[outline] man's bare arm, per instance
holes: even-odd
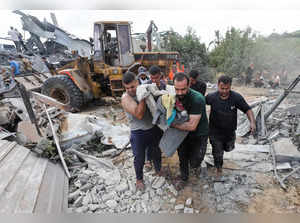
[[[181,124],[172,124],[171,126],[178,129],[185,131],[195,131],[198,125],[201,118],[201,117],[200,113],[199,115],[190,115],[189,117],[189,121],[187,122],[185,122]]]
[[[142,119],[146,110],[146,108],[145,99],[141,100],[140,103],[135,103],[137,102],[133,100],[133,98],[126,93],[122,96],[122,100],[121,102],[123,109],[127,112],[131,114],[135,117],[140,120]]]
[[[247,117],[250,122],[250,129],[252,134],[254,134],[256,130],[256,123],[253,112],[250,108],[246,113]]]

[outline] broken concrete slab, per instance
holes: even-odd
[[[297,148],[292,142],[290,138],[282,138],[277,141],[273,143],[276,156],[289,156],[295,158],[300,158],[300,153]]]
[[[89,141],[96,133],[100,131],[106,138],[110,138],[109,145],[113,144],[117,149],[123,149],[124,145],[128,144],[129,137],[130,131],[129,127],[125,125],[119,125],[113,126],[107,119],[99,117],[89,115],[77,114],[73,114],[69,113],[64,117],[67,117],[63,120],[62,127],[63,125],[62,132],[60,138],[61,145],[66,148],[70,147],[73,143],[83,143]]]

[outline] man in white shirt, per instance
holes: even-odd
[[[10,36],[16,47],[17,52],[21,52],[21,44],[19,39],[18,32],[15,31],[13,27],[10,27],[10,31],[9,29],[8,34]]]

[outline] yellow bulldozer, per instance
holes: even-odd
[[[167,74],[171,71],[173,64],[179,61],[179,52],[151,52],[151,43],[148,39],[148,49],[144,45],[139,52],[134,52],[133,41],[131,33],[131,23],[127,21],[103,21],[94,23],[94,37],[92,42],[93,46],[92,56],[89,58],[85,57],[81,57],[60,68],[55,70],[54,75],[46,80],[43,84],[42,89],[42,94],[49,96],[57,100],[74,108],[79,109],[88,102],[94,99],[98,99],[105,95],[120,96],[124,90],[122,83],[122,75],[127,71],[131,71],[136,73],[139,67],[143,66],[148,68],[152,65],[158,65],[161,69],[163,73]]]

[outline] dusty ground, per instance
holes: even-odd
[[[272,172],[268,174],[258,173],[254,173],[254,177],[256,181],[256,187],[258,187],[260,192],[251,197],[250,203],[245,203],[235,204],[233,212],[254,213],[300,213],[300,180],[290,179],[288,182],[289,187],[287,191],[284,191],[274,179]],[[201,172],[202,178],[197,180],[195,177],[190,177],[189,183],[184,190],[180,191],[175,204],[184,204],[187,198],[193,198],[193,208],[200,211],[200,213],[208,213],[227,212],[226,210],[218,209],[218,199],[209,195],[216,181],[214,179],[214,168],[208,167],[206,172]],[[82,113],[94,114],[92,115],[103,114],[117,123],[126,123],[126,117],[119,105],[101,106],[92,105]],[[250,88],[242,86],[234,86],[232,89],[242,94],[249,103],[260,97],[268,94],[269,90],[262,88]],[[175,176],[179,174],[179,166],[177,153],[169,158],[163,157],[163,167],[170,170],[172,176]],[[234,163],[226,162],[224,164],[224,175],[229,176],[237,173],[231,167],[235,165]],[[240,176],[248,174],[241,171]],[[208,92],[215,91],[208,88]],[[236,140],[241,142],[241,137]],[[112,110],[117,111],[118,115]]]

